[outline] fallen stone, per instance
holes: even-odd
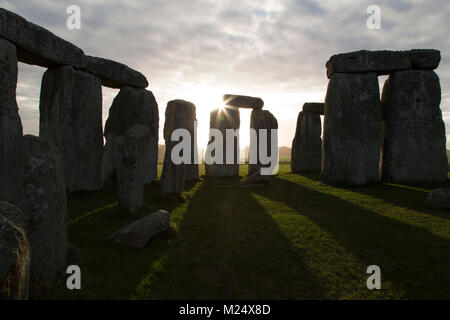
[[[298,116],[295,136],[293,140],[291,152],[291,168],[292,172],[320,172],[321,168],[322,151],[321,126],[320,114],[312,113],[305,111],[301,111]]]
[[[272,146],[271,133],[271,129],[278,129],[278,124],[277,120],[272,113],[266,110],[252,110],[251,114],[250,123],[250,128],[256,130],[256,138],[251,136],[250,140],[249,151],[249,155],[252,154],[256,155],[256,164],[249,163],[248,168],[248,172],[250,176],[255,172],[259,172],[261,167],[269,167],[269,165],[263,165],[260,158],[259,151],[260,142],[259,135],[261,129],[267,129],[267,138],[266,142],[267,148],[267,155],[271,155],[273,151],[274,152],[278,152],[277,147]],[[267,179],[270,179],[270,176],[266,176]],[[250,163],[250,157],[249,160]]]
[[[412,63],[412,67],[415,69],[428,69],[433,70],[437,68],[439,64],[441,59],[441,55],[439,50],[429,49],[413,49],[409,51],[410,59]]]
[[[149,145],[149,152],[145,161],[146,165],[145,170],[143,173],[145,183],[148,184],[157,180],[158,135],[159,123],[158,105],[151,91],[144,89],[139,89],[125,86],[127,87],[122,88],[114,100],[109,112],[109,116],[105,124],[104,134],[106,138],[105,151],[103,157],[103,163],[102,167],[103,173],[103,180],[105,184],[114,180],[115,173],[115,169],[113,164],[115,139],[119,136],[124,135],[127,130],[136,124],[141,124],[150,128]]]
[[[245,108],[262,109],[264,105],[264,101],[261,98],[248,96],[240,95],[226,94],[223,96],[223,100],[225,103],[225,105],[241,108]]]
[[[438,189],[434,189],[429,193],[428,194],[426,198],[425,203],[427,207],[443,209],[450,209],[450,189],[444,188],[436,188]]]
[[[381,107],[378,80],[376,73],[368,73],[366,74],[334,74],[329,81],[325,103],[325,111],[323,139],[322,169],[320,179],[323,183],[355,185],[364,185],[370,182],[379,181],[379,163],[382,132],[381,113]]]
[[[250,174],[249,175],[241,184],[248,187],[249,186],[255,186],[257,187],[269,184],[271,179],[271,175],[261,175],[260,168],[258,168]]]
[[[147,157],[150,145],[148,144],[150,133],[150,128],[138,124],[133,126],[122,136],[118,136],[114,163],[116,170],[119,193],[119,204],[121,208],[127,212],[132,213],[141,209],[144,203],[143,199],[145,178],[143,174],[145,171]]]
[[[58,149],[48,140],[30,135],[24,135],[25,170],[23,181],[21,202],[20,206],[28,221],[28,238],[31,249],[31,277],[46,281],[54,280],[66,265],[66,261],[68,238],[67,233],[68,223],[67,202],[65,188],[63,165]]]
[[[170,216],[168,212],[164,210],[159,210],[122,228],[111,235],[106,239],[112,242],[126,247],[137,248],[142,248],[148,245],[153,238],[166,232],[170,227]]]
[[[90,56],[86,56],[86,70],[91,73],[99,77],[100,77],[103,86],[114,88],[122,88],[126,86],[130,86],[140,88],[145,88],[148,86],[148,82],[144,75],[137,71],[121,63],[102,58]]]
[[[165,113],[164,136],[166,148],[164,159],[163,169],[160,184],[162,194],[175,193],[180,193],[184,186],[186,180],[199,180],[198,165],[194,164],[194,153],[197,153],[197,145],[195,131],[196,129],[194,123],[196,120],[196,109],[194,104],[190,102],[182,100],[173,100],[168,102]],[[171,158],[172,149],[180,142],[171,140],[172,133],[177,129],[185,129],[190,133],[191,137],[190,143],[191,149],[190,164],[174,164]]]
[[[102,123],[102,89],[100,79],[86,72],[76,70],[69,66],[48,68],[44,74],[42,82],[40,100],[40,136],[49,140],[58,148],[63,160],[66,186],[69,191],[90,190],[100,189],[102,185],[101,171],[103,148]]]
[[[382,163],[381,168],[383,180],[395,182],[438,182],[447,180],[448,164],[446,152],[446,142],[445,127],[440,109],[441,93],[439,78],[433,71],[421,70],[394,72],[385,83],[382,96],[382,102],[384,122],[384,141],[382,153]]]
[[[2,214],[1,209],[0,210],[0,296],[0,300],[23,300],[28,298],[30,261],[30,247],[24,230]]]
[[[0,215],[2,215],[11,221],[17,226],[21,228],[25,231],[27,231],[28,227],[28,221],[21,209],[14,205],[8,202],[2,201],[0,201]]]
[[[324,115],[325,104],[323,103],[319,103],[314,102],[310,103],[304,103],[302,110],[306,112],[315,113],[315,114]]]
[[[0,36],[14,43],[17,47],[19,61],[29,64],[38,65],[44,67],[49,67],[61,65],[67,65],[82,69],[86,66],[85,56],[81,49],[57,36],[45,29],[28,21],[22,17],[10,11],[0,8]]]
[[[222,163],[205,164],[205,173],[207,177],[239,176],[239,160],[238,156],[239,146],[237,137],[233,137],[233,142],[227,142],[226,131],[226,129],[239,129],[240,123],[240,114],[238,108],[230,107],[224,107],[224,108],[211,111],[210,116],[210,129],[218,129],[222,133],[223,139],[223,158],[215,157],[219,163],[220,160]],[[226,144],[229,143],[234,146],[234,158],[232,164],[226,164]],[[211,139],[208,143],[208,145],[214,142]]]
[[[22,138],[23,134],[21,121],[18,113],[18,109],[16,101],[16,92],[17,74],[18,70],[17,63],[16,47],[10,42],[0,38],[0,81],[1,85],[0,96],[0,200],[4,200],[17,203],[19,191],[21,186],[21,180],[23,172],[23,151]]]

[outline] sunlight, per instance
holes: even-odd
[[[219,109],[224,110],[225,104],[222,99],[223,95],[229,92],[230,90],[218,87],[214,87],[209,85],[196,85],[189,88],[182,96],[187,100],[193,102],[196,106],[197,119],[198,123],[197,132],[198,148],[201,149],[206,148],[208,142],[210,119],[210,112],[215,109]],[[250,121],[250,117],[251,109],[241,109],[240,110],[240,142],[241,156],[243,156],[243,150],[249,143],[250,139],[249,135]]]

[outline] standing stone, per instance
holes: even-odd
[[[305,111],[301,111],[298,116],[297,122],[296,133],[292,143],[291,160],[291,168],[292,172],[320,172],[321,166],[322,152],[321,123],[320,116],[321,115]]]
[[[186,180],[199,180],[198,168],[198,164],[194,164],[194,160],[198,155],[194,157],[194,154],[197,153],[197,146],[195,129],[196,113],[195,105],[190,102],[182,100],[173,100],[168,102],[165,113],[164,136],[166,148],[164,158],[164,162],[161,180],[161,190],[163,194],[172,193],[180,193],[184,186]],[[175,141],[171,141],[172,132],[177,129],[185,129],[189,132],[191,139],[188,141],[190,150],[190,164],[177,164],[173,163],[171,156],[174,147],[183,142]]]
[[[24,147],[25,169],[22,190],[21,207],[28,220],[28,238],[31,249],[31,278],[51,281],[58,277],[59,273],[66,265],[68,237],[67,229],[68,223],[67,203],[65,189],[63,165],[59,151],[49,140],[30,135],[24,135]]]
[[[116,170],[119,193],[119,204],[122,209],[130,213],[135,212],[141,209],[144,203],[143,197],[144,193],[144,189],[145,177],[143,173],[145,172],[147,156],[149,152],[149,144],[150,128],[138,124],[131,127],[124,135],[117,138],[117,143],[114,163]]]
[[[18,109],[16,101],[17,65],[17,60],[16,47],[8,41],[0,38],[0,200],[4,200],[16,203],[18,199],[17,197],[19,193],[23,171],[23,163],[22,138],[23,134],[21,121],[18,113]]]
[[[378,79],[376,73],[368,73],[364,74],[334,74],[329,81],[326,97],[324,122],[322,164],[320,180],[325,183],[356,185],[364,185],[373,181],[379,181],[379,165],[381,141],[381,105],[379,91]]]
[[[222,133],[223,139],[223,158],[217,161],[221,160],[222,164],[219,163],[207,164],[205,162],[206,176],[214,177],[235,176],[239,176],[239,158],[238,154],[239,148],[239,141],[238,136],[232,138],[232,141],[227,141],[226,133],[226,129],[231,129],[235,130],[240,128],[240,116],[239,109],[234,107],[223,107],[225,108],[213,110],[210,114],[210,129],[217,129]],[[233,146],[234,153],[233,164],[226,164],[226,147],[227,143]],[[208,145],[213,142],[213,140],[209,140]]]
[[[149,127],[150,133],[148,142],[149,146],[149,151],[145,160],[146,166],[143,173],[144,177],[144,182],[147,184],[157,180],[158,135],[159,123],[158,105],[152,92],[145,89],[140,89],[124,86],[115,98],[109,111],[109,116],[105,124],[105,130],[104,132],[106,140],[102,168],[103,182],[110,185],[115,179],[114,157],[116,140],[118,136],[124,135],[127,130],[136,124],[140,124]]]
[[[447,181],[447,164],[445,127],[439,106],[441,99],[441,90],[438,76],[432,71],[413,70],[393,73],[385,83],[382,97],[384,128],[384,140],[382,156],[382,178],[387,181],[398,182],[432,182]]]
[[[267,129],[267,156],[271,155],[273,151],[274,152],[278,152],[277,148],[271,144],[271,129],[278,129],[278,123],[276,119],[273,114],[266,110],[253,110],[251,113],[250,124],[250,128],[255,130],[256,136],[251,136],[249,148],[249,155],[252,154],[256,155],[256,163],[250,163],[248,167],[248,174],[251,175],[256,172],[262,167],[267,167],[270,165],[262,165],[260,157],[260,130],[263,129]],[[250,155],[249,157],[249,162],[250,162]]]
[[[101,169],[103,149],[102,124],[102,89],[100,79],[86,72],[76,70],[68,66],[48,68],[43,77],[40,98],[40,136],[49,140],[58,148],[63,160],[65,175],[66,186],[69,191],[100,189],[102,185],[101,176]]]
[[[30,259],[30,247],[24,230],[2,214],[3,213],[0,208],[0,295],[0,300],[22,300],[28,298]]]

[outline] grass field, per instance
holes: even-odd
[[[34,284],[33,298],[169,299],[383,299],[450,298],[450,212],[424,208],[425,195],[437,185],[374,184],[367,187],[333,187],[319,183],[316,176],[291,174],[288,164],[281,164],[279,175],[273,179],[270,186],[262,188],[241,188],[238,178],[210,179],[190,184],[180,196],[162,197],[156,185],[146,188],[146,208],[135,215],[125,214],[118,209],[116,190],[112,189],[95,192],[69,194],[70,225],[69,232],[71,246],[69,263],[80,265],[82,273],[82,290],[68,291],[63,279],[58,287]],[[167,209],[171,214],[172,231],[163,238],[154,240],[146,249],[125,249],[105,242],[106,236],[129,223],[158,209]],[[366,286],[366,267],[374,264],[380,266],[382,274],[382,289],[370,291]],[[241,166],[241,180],[248,170],[245,166]]]

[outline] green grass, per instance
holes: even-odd
[[[69,263],[80,265],[82,272],[82,290],[70,291],[64,288],[65,280],[58,286],[34,290],[34,298],[170,299],[385,299],[450,298],[450,212],[425,208],[423,204],[427,192],[436,186],[424,185],[373,184],[367,187],[336,187],[320,184],[315,175],[299,175],[290,173],[289,165],[281,163],[279,175],[273,179],[270,186],[261,188],[240,188],[238,178],[210,179],[188,185],[185,192],[177,197],[162,197],[156,185],[146,189],[146,207],[138,214],[132,215],[119,211],[115,189],[69,194],[70,221],[69,232],[71,246]],[[146,249],[125,249],[105,242],[106,236],[129,223],[158,209],[167,209],[171,214],[172,230],[163,238],[154,240]],[[380,265],[382,274],[382,289],[371,291],[366,288],[366,268],[372,264]],[[241,166],[241,177],[247,173],[246,166]]]

